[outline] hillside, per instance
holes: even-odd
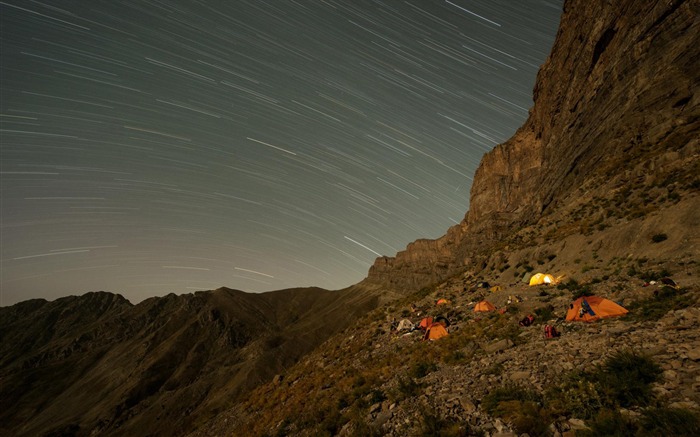
[[[328,341],[280,378],[255,390],[248,398],[191,435],[446,435],[559,435],[698,435],[700,431],[700,318],[700,266],[699,135],[700,33],[697,2],[591,2],[567,0],[552,54],[540,70],[534,92],[535,104],[527,121],[510,140],[485,155],[475,176],[468,211],[463,221],[437,240],[418,240],[394,257],[378,257],[365,282],[405,296],[383,306]],[[589,324],[563,321],[574,298],[596,294],[624,305],[630,314]],[[425,343],[419,331],[396,332],[390,321],[406,318],[416,325],[425,315],[449,318],[449,336]],[[529,287],[525,281],[535,272],[552,272],[559,280],[558,285]],[[473,304],[486,297],[504,313],[474,314]],[[544,339],[544,324],[554,325],[562,334],[560,338]],[[535,325],[523,328],[517,324],[527,314],[535,315]],[[669,275],[678,285],[672,288],[657,281]],[[477,287],[481,280],[500,287],[494,291]],[[435,305],[443,297],[451,304]]]
[[[174,435],[184,432],[262,382],[269,381],[277,372],[291,365],[327,338],[376,305],[378,301],[374,294],[359,287],[336,292],[319,289],[293,289],[261,294],[252,294],[223,288],[209,292],[149,299],[135,306],[119,295],[101,292],[63,298],[55,301],[33,300],[0,309],[0,339],[2,344],[0,367],[2,409],[0,423],[4,435],[88,435],[96,432],[102,435]]]

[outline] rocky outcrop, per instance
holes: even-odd
[[[689,1],[647,2],[632,1],[600,2],[569,0],[565,4],[558,33],[551,54],[539,71],[534,91],[534,105],[526,122],[512,138],[485,155],[474,177],[468,211],[463,221],[438,240],[417,240],[395,256],[378,258],[370,270],[367,281],[396,289],[412,291],[443,279],[474,264],[480,253],[506,243],[522,227],[533,224],[553,211],[566,209],[584,186],[588,196],[607,193],[617,187],[611,186],[614,177],[641,165],[652,169],[659,155],[672,151],[680,156],[694,156],[698,153],[697,134],[700,124],[699,94],[700,72],[696,63],[700,55],[700,27],[697,4]]]

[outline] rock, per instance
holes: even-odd
[[[380,427],[386,423],[392,418],[393,414],[391,411],[383,411],[377,415],[373,423],[374,427]]]
[[[476,407],[474,403],[469,399],[465,398],[460,399],[460,403],[466,414],[469,414],[475,411],[476,411]]]
[[[498,420],[497,418],[493,424],[494,427],[497,431],[499,433],[503,432],[504,426],[503,422],[499,419]]]
[[[696,348],[695,349],[689,350],[686,354],[687,358],[694,361],[700,361],[700,349]]]
[[[513,372],[509,375],[511,380],[516,381],[524,380],[525,379],[529,378],[532,374],[528,371],[515,371],[517,372]]]
[[[631,328],[627,326],[621,325],[617,326],[612,326],[608,328],[608,333],[612,335],[617,335],[628,332]]]
[[[493,353],[505,350],[513,346],[513,342],[508,339],[503,339],[498,341],[497,341],[488,345],[484,347],[484,350],[489,353]]]
[[[583,420],[575,418],[571,418],[567,421],[573,430],[584,429],[586,428],[585,423]]]
[[[691,401],[681,401],[677,402],[674,402],[670,404],[669,405],[670,408],[685,409],[696,410],[699,408],[698,403]]]

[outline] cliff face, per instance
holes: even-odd
[[[565,3],[559,30],[551,54],[539,71],[534,91],[534,105],[526,122],[513,137],[484,156],[475,174],[470,196],[470,208],[463,221],[437,240],[418,240],[394,257],[379,257],[370,270],[366,281],[408,291],[434,283],[477,263],[480,255],[497,246],[510,243],[511,237],[522,227],[536,223],[545,216],[572,203],[581,187],[602,196],[613,188],[616,177],[640,166],[654,168],[661,154],[677,152],[679,160],[696,154],[699,117],[700,37],[699,6],[697,2],[678,0],[659,2],[620,1],[612,2],[591,2],[584,0],[570,0]]]

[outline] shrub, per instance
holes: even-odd
[[[599,384],[600,389],[612,401],[623,407],[628,407],[636,405],[647,406],[653,398],[653,394],[651,384],[658,381],[661,377],[662,369],[652,360],[648,357],[631,351],[620,351],[608,358],[593,376]]]
[[[697,414],[689,410],[676,408],[663,407],[659,408],[650,408],[643,411],[640,423],[643,435],[654,436],[696,436],[700,435],[700,419]]]
[[[432,437],[436,436],[441,437],[463,437],[475,435],[474,434],[467,423],[461,423],[454,419],[450,418],[442,418],[433,412],[427,411],[423,411],[421,419],[421,427],[420,436]]]
[[[596,384],[584,374],[580,373],[574,373],[567,378],[564,383],[558,386],[551,387],[548,391],[546,397],[548,406],[554,415],[569,415],[583,419],[589,419],[595,416],[603,406],[603,400]]]
[[[503,386],[496,389],[490,392],[483,398],[481,406],[488,414],[503,417],[508,411],[508,405],[504,404],[510,401],[518,401],[523,402],[527,401],[540,402],[540,395],[533,391],[528,390],[521,386],[512,383],[508,383]]]
[[[561,290],[565,290],[567,289],[573,291],[578,290],[581,286],[575,279],[571,278],[566,282],[562,282],[558,284],[557,285],[557,289]]]
[[[377,389],[373,389],[370,393],[370,398],[369,402],[371,405],[382,402],[387,399],[387,398],[382,390]]]
[[[530,401],[520,401],[514,400],[500,403],[506,412],[503,416],[511,424],[518,435],[523,434],[527,434],[531,436],[542,436],[549,435],[549,431],[548,426],[551,421],[551,417],[548,410],[540,406],[536,402]]]
[[[658,320],[671,310],[676,310],[686,308],[692,304],[692,298],[687,289],[682,289],[678,290],[671,287],[662,287],[656,296],[640,301],[632,303],[629,307],[633,319],[641,321],[654,321]]]
[[[348,418],[342,415],[336,410],[327,412],[321,423],[321,428],[329,433],[327,434],[331,436],[337,435],[340,430],[349,420]]]
[[[660,279],[664,277],[670,276],[670,272],[665,269],[660,270],[662,271],[657,272],[652,270],[648,270],[644,272],[639,274],[640,279],[648,282],[651,281],[655,281]]]
[[[601,410],[592,420],[587,422],[589,428],[577,431],[575,436],[592,437],[606,436],[615,437],[626,437],[633,436],[637,430],[636,424],[630,419],[621,415],[618,411],[605,410]]]
[[[658,243],[667,240],[668,237],[667,234],[663,233],[658,233],[660,234],[654,234],[651,239],[653,243]]]
[[[434,371],[437,370],[436,364],[432,362],[421,361],[419,362],[415,362],[411,368],[410,373],[409,371],[409,376],[415,378],[421,378]]]
[[[422,384],[418,383],[412,378],[407,378],[399,377],[398,380],[397,390],[398,392],[397,400],[400,400],[416,396],[420,394],[422,390]]]
[[[554,312],[554,308],[551,304],[547,306],[535,309],[536,323],[541,322],[545,322],[548,320],[555,318]]]
[[[583,287],[576,290],[574,290],[572,297],[574,300],[584,296],[590,296],[594,294],[587,288],[583,288]]]

